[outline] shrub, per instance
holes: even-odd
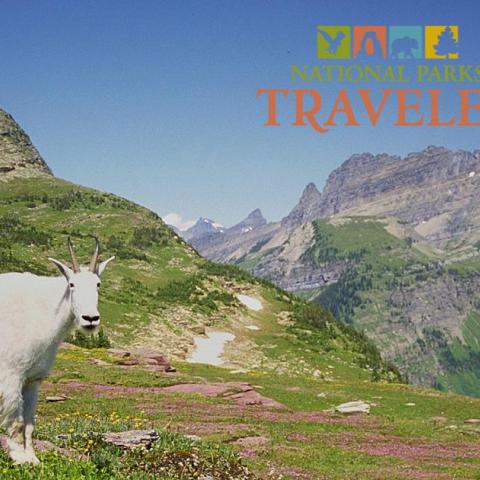
[[[96,348],[111,348],[111,343],[108,338],[102,327],[101,326],[97,334],[87,335],[77,329],[73,334],[66,338],[66,342],[80,347],[89,349]]]

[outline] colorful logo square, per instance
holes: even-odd
[[[389,58],[395,60],[419,59],[422,58],[423,52],[423,26],[390,26],[388,31],[389,53]]]
[[[350,49],[351,41],[351,30],[349,26],[333,26],[319,25],[317,28],[317,57],[323,59],[349,59],[351,55]]]
[[[353,29],[353,57],[362,60],[387,59],[387,26],[355,26]]]
[[[425,59],[458,59],[459,57],[458,49],[459,29],[457,25],[453,26],[425,26]]]

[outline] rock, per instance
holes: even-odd
[[[115,361],[114,363],[117,365],[124,366],[134,366],[139,364],[140,363],[139,360],[132,358],[130,358],[126,357],[128,358],[123,358]]]
[[[132,355],[136,356],[143,362],[160,368],[165,371],[171,372],[176,371],[171,365],[167,357],[163,353],[153,350],[146,349],[142,348],[138,348],[131,351]]]
[[[416,405],[416,404],[412,402],[409,402],[405,404],[405,406],[409,406],[412,407]]]
[[[152,446],[152,444],[158,440],[159,436],[155,430],[129,430],[131,431],[117,432],[108,432],[103,434],[102,437],[105,442],[123,448],[135,448],[144,446],[148,448]]]
[[[324,392],[322,392],[316,395],[318,396],[316,397],[323,398],[327,397],[327,394]]]
[[[175,372],[176,370],[170,363],[166,356],[160,352],[153,350],[142,348],[137,348],[129,351],[121,349],[110,349],[107,351],[113,355],[121,357],[115,361],[115,364],[123,366],[133,366],[141,364],[150,366],[153,370],[160,370],[164,372]]]
[[[113,355],[122,357],[126,358],[131,356],[131,354],[129,351],[121,349],[111,348],[112,349],[108,349],[107,352]]]
[[[470,418],[472,419],[468,419],[463,423],[470,424],[480,424],[480,419],[474,418]]]
[[[346,414],[363,413],[370,413],[370,405],[362,401],[352,401],[339,405],[335,407],[335,411]]]
[[[37,150],[33,145],[29,137],[26,133],[16,122],[10,114],[0,108],[0,182],[11,178],[18,177],[52,176],[52,172]]]
[[[448,418],[444,416],[433,416],[435,417],[431,417],[431,420],[435,422],[442,423],[448,421]]]
[[[183,435],[194,443],[199,442],[202,440],[200,436],[192,434]]]
[[[106,366],[111,365],[107,362],[99,359],[93,358],[89,358],[91,359],[87,359],[88,362],[98,366]]]
[[[199,325],[191,328],[192,332],[198,335],[205,335],[206,333],[206,331],[205,326],[201,325]]]
[[[63,395],[56,395],[52,396],[48,396],[45,398],[46,402],[61,402],[65,401],[68,397]]]
[[[282,404],[274,400],[264,396],[255,391],[249,383],[241,382],[229,382],[227,383],[191,384],[179,384],[161,388],[161,391],[165,393],[179,393],[192,394],[197,393],[209,397],[220,397],[234,401],[239,405],[243,406],[260,405],[275,408],[286,408]]]

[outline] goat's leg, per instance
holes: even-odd
[[[9,392],[9,409],[4,422],[7,432],[7,448],[9,457],[16,463],[24,463],[28,461],[25,452],[25,425],[23,415],[23,400],[20,388],[15,393],[15,397],[13,391]]]
[[[38,392],[39,382],[34,382],[24,386],[22,393],[23,397],[23,404],[25,428],[25,453],[28,463],[38,464],[39,461],[35,454],[33,446],[33,439],[32,437],[34,429],[35,419],[35,414]]]

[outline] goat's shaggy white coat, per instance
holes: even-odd
[[[62,272],[63,277],[43,277],[27,273],[9,273],[0,275],[0,423],[7,429],[8,437],[7,444],[10,457],[17,463],[39,463],[33,449],[32,438],[38,387],[40,383],[47,375],[54,361],[58,347],[68,333],[76,327],[92,330],[99,325],[99,316],[97,308],[98,296],[99,276],[112,258],[101,263],[94,273],[84,266],[75,272],[58,261],[52,260]]]

